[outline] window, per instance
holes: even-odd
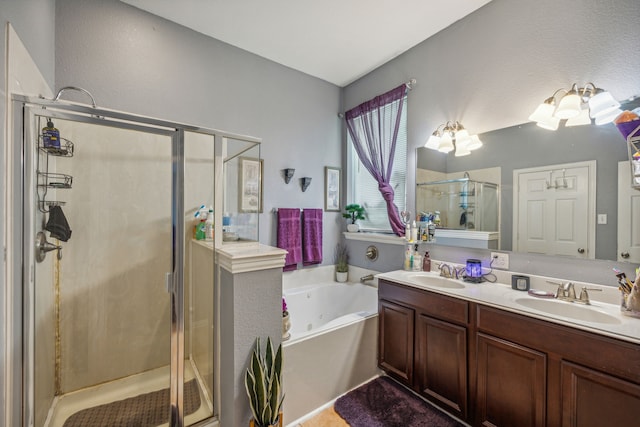
[[[364,207],[366,219],[359,222],[361,230],[380,232],[392,232],[388,218],[386,204],[378,188],[378,183],[364,167],[359,160],[348,131],[347,133],[348,153],[348,175],[349,189],[348,200],[352,203],[357,203]],[[403,102],[402,114],[396,143],[394,161],[390,182],[394,192],[394,202],[400,212],[405,210],[406,198],[405,192],[407,157],[407,96],[396,102]],[[381,108],[394,108],[393,103]]]

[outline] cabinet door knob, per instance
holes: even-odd
[[[627,252],[622,252],[621,255],[621,257],[626,259],[629,258],[630,254]]]
[[[578,253],[582,254],[586,251],[585,250],[584,248],[578,248]]]

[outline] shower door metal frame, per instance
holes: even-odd
[[[22,231],[16,239],[15,245],[23,255],[14,265],[15,271],[19,273],[14,284],[13,312],[8,314],[12,322],[16,344],[13,363],[9,367],[14,376],[11,386],[12,395],[10,404],[14,414],[21,414],[20,426],[33,427],[34,395],[34,350],[35,328],[33,324],[35,265],[34,247],[35,237],[34,215],[38,208],[33,205],[35,190],[34,156],[38,155],[33,148],[33,134],[38,132],[30,121],[36,116],[36,111],[46,111],[47,116],[81,122],[134,130],[172,137],[172,193],[171,198],[172,238],[172,269],[167,278],[167,290],[171,296],[171,310],[170,427],[184,427],[183,397],[185,341],[184,326],[184,234],[184,174],[185,170],[184,141],[185,131],[210,135],[215,138],[221,135],[258,143],[259,139],[224,132],[72,103],[13,95],[14,127],[15,147],[22,147],[15,157],[20,157],[21,168],[16,172],[13,202],[13,211]],[[214,402],[219,402],[219,390],[214,390]],[[218,410],[218,405],[214,403],[214,417]],[[219,371],[216,367],[216,377]]]

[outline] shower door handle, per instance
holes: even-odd
[[[169,273],[165,273],[165,286],[166,290],[168,293],[172,293],[173,291],[173,286],[172,273],[168,272]]]

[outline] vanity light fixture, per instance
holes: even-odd
[[[469,135],[469,133],[459,121],[449,121],[446,123],[439,125],[426,142],[425,147],[445,153],[455,150],[455,156],[459,157],[469,155],[474,150],[480,148],[483,144],[477,135]]]
[[[611,122],[621,113],[620,104],[609,92],[597,87],[591,82],[580,88],[575,82],[569,90],[561,89],[556,90],[554,94],[537,107],[535,111],[529,116],[529,120],[536,122],[538,126],[550,130],[556,130],[561,120],[566,120],[565,126],[574,126],[590,124],[593,118],[597,126]]]
[[[293,176],[294,176],[295,170],[294,168],[287,168],[283,169],[285,183],[288,184]]]

